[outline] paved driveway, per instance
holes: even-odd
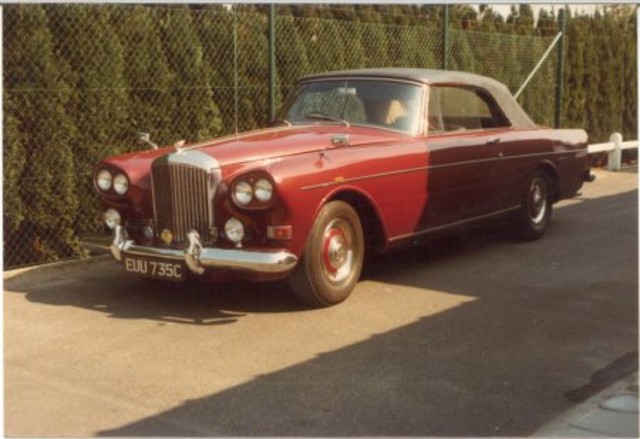
[[[471,232],[379,258],[369,264],[351,299],[331,309],[305,310],[278,284],[257,284],[165,286],[132,278],[105,257],[50,268],[5,273],[5,426],[7,436],[81,435],[244,436],[380,436],[476,436],[527,435],[593,393],[637,367],[638,325],[637,174],[601,172],[580,198],[558,205],[548,235],[538,243],[520,244],[502,235],[499,226],[485,232]]]

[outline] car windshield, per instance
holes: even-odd
[[[421,108],[422,90],[419,85],[397,82],[374,80],[323,80],[303,83],[282,107],[277,119],[289,123],[331,123],[375,126],[404,132],[412,135],[416,133],[419,127]]]

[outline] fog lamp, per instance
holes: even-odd
[[[236,243],[240,242],[244,236],[244,226],[239,220],[235,218],[230,218],[225,224],[225,235],[231,242]]]
[[[110,208],[104,214],[104,219],[105,223],[110,229],[114,229],[117,226],[121,225],[121,217],[118,211],[114,209]]]

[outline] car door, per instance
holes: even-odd
[[[467,86],[444,85],[430,87],[428,111],[429,129],[427,142],[428,152],[428,197],[423,218],[423,227],[429,229],[475,218],[495,211],[500,203],[500,191],[504,190],[495,171],[500,152],[501,133],[508,129],[508,123],[485,91]]]

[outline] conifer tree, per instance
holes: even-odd
[[[625,45],[620,31],[621,25],[620,21],[611,10],[606,9],[603,18],[599,23],[598,36],[602,31],[606,44],[601,44],[600,53],[600,63],[608,67],[601,70],[597,105],[601,114],[610,115],[603,120],[600,126],[602,135],[623,130],[621,121],[623,110],[622,105],[624,101],[622,82],[624,67],[624,55]]]
[[[113,8],[93,5],[55,5],[47,9],[49,20],[57,25],[51,27],[56,44],[56,51],[66,62],[72,71],[68,77],[73,89],[70,102],[67,107],[68,111],[76,117],[76,124],[83,138],[76,152],[76,164],[87,170],[105,156],[129,150],[135,145],[135,127],[129,126],[127,114],[128,103],[127,86],[124,76],[123,48],[110,21]]]
[[[239,130],[243,131],[264,126],[268,123],[269,110],[268,89],[267,84],[268,76],[268,53],[267,20],[266,16],[253,13],[239,15],[237,23],[238,40],[238,55],[237,59],[239,95],[239,114],[243,116],[239,118]]]
[[[340,21],[336,23],[338,33],[339,43],[346,54],[344,68],[362,68],[367,66],[366,63],[367,58],[365,52],[362,42],[362,26],[357,22]]]
[[[298,32],[298,29],[295,24],[295,18],[291,16],[278,16],[276,19],[276,63],[279,87],[281,97],[286,97],[292,90],[296,80],[310,72],[310,65],[305,46]]]
[[[634,12],[634,8],[630,8],[624,20],[625,49],[624,52],[624,73],[622,77],[624,104],[622,118],[622,131],[624,138],[631,139],[636,139],[638,135],[638,95],[637,82],[638,74],[637,21]]]
[[[571,127],[582,128],[587,126],[587,121],[585,109],[587,98],[587,88],[584,80],[585,74],[585,53],[589,48],[586,34],[588,30],[588,18],[584,16],[572,16],[567,13],[566,24],[566,51],[564,85],[563,116],[562,120],[565,127]]]
[[[313,56],[308,56],[312,72],[319,72],[344,69],[346,65],[345,58],[347,55],[343,49],[341,39],[334,22],[330,20],[323,19],[322,14],[326,17],[327,11],[321,11],[320,17],[308,18],[298,20],[298,31],[306,46],[308,54],[313,54]]]
[[[25,253],[16,255],[22,259],[15,261],[8,257],[8,264],[50,260],[72,255],[77,250],[77,243],[73,236],[73,224],[77,214],[78,204],[76,190],[77,182],[71,147],[77,137],[76,129],[73,122],[66,114],[65,107],[69,100],[69,86],[62,79],[62,70],[58,65],[46,16],[42,7],[35,5],[20,5],[6,8],[5,21],[5,66],[11,66],[5,73],[5,87],[12,92],[8,108],[8,129],[11,154],[18,164],[24,160],[24,169],[21,175],[20,196],[24,210],[23,222],[10,224],[19,227],[18,231],[5,236],[5,245],[10,248],[21,248]],[[24,158],[15,149],[24,147]],[[11,197],[17,197],[16,188],[12,187]]]
[[[449,25],[451,29],[460,30],[474,30],[477,24],[478,14],[474,8],[469,5],[461,4],[449,5]]]
[[[615,88],[613,74],[607,69],[601,69],[600,64],[608,65],[612,56],[611,39],[611,35],[606,33],[607,25],[607,18],[605,14],[597,11],[592,22],[592,34],[599,35],[598,40],[591,39],[594,48],[592,62],[596,62],[598,65],[588,69],[593,73],[588,82],[592,91],[589,95],[592,95],[591,104],[589,110],[589,120],[588,129],[593,138],[605,140],[609,136],[611,132],[609,128],[611,114],[607,112],[610,108],[610,100],[615,99],[615,94],[612,94],[612,89]],[[593,77],[597,77],[597,81],[593,81]],[[608,113],[609,117],[602,117]]]
[[[422,26],[407,26],[397,29],[399,38],[390,45],[396,54],[395,65],[403,67],[432,68],[438,68],[440,67],[436,62],[431,49],[425,46],[425,42],[429,40],[429,31],[422,28]]]
[[[10,90],[4,97],[3,114],[5,115],[4,130],[4,136],[3,159],[4,166],[3,175],[3,191],[4,195],[3,204],[4,234],[5,238],[18,231],[25,217],[25,213],[23,203],[20,194],[23,182],[20,181],[26,162],[24,136],[19,130],[19,121],[16,116],[16,110],[13,100],[12,91]]]
[[[519,35],[532,35],[534,32],[534,24],[535,20],[532,8],[529,4],[521,4],[516,7],[514,4],[511,8],[511,13],[507,18],[506,23],[510,25],[514,32]]]
[[[493,10],[490,6],[484,5],[480,5],[479,8],[480,13],[479,18],[478,29],[476,30],[483,32],[505,32],[505,27],[504,18],[498,13]]]
[[[167,61],[172,73],[172,87],[175,106],[172,118],[172,127],[177,137],[189,141],[198,141],[216,136],[222,129],[219,109],[214,101],[207,66],[204,60],[203,50],[190,9],[182,6],[161,11],[161,33]]]
[[[128,119],[128,89],[124,74],[125,65],[122,46],[112,22],[114,8],[109,6],[89,5],[48,5],[46,10],[55,44],[55,50],[60,60],[65,81],[70,85],[71,91],[65,110],[74,120],[79,133],[72,144],[75,168],[82,171],[78,178],[77,189],[80,199],[78,217],[75,228],[81,232],[96,228],[94,218],[100,207],[98,198],[94,194],[90,171],[103,157],[137,149],[136,127],[131,125]]]
[[[362,44],[366,60],[367,67],[386,67],[390,65],[389,56],[389,41],[385,30],[385,26],[379,23],[372,22],[375,16],[373,12],[367,16],[367,22],[361,24],[362,28]]]
[[[169,144],[178,140],[171,125],[175,102],[171,92],[171,86],[174,79],[167,64],[159,34],[159,25],[154,9],[138,5],[134,7],[122,6],[114,10],[113,19],[113,27],[117,32],[123,45],[124,73],[128,91],[128,124],[132,130],[150,133],[151,139],[159,145]],[[144,144],[137,148],[147,148]],[[133,149],[136,144],[130,144]]]
[[[450,49],[451,53],[450,58],[450,69],[469,72],[478,72],[478,66],[469,40],[471,33],[459,30],[450,30]]]
[[[235,132],[236,115],[235,96],[236,98],[235,88],[237,77],[234,73],[236,62],[236,49],[234,41],[237,20],[236,15],[237,11],[231,10],[219,10],[207,8],[199,13],[198,24],[197,28],[202,46],[204,61],[208,75],[214,101],[219,110],[221,124],[219,134],[229,134]]]

